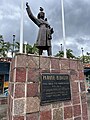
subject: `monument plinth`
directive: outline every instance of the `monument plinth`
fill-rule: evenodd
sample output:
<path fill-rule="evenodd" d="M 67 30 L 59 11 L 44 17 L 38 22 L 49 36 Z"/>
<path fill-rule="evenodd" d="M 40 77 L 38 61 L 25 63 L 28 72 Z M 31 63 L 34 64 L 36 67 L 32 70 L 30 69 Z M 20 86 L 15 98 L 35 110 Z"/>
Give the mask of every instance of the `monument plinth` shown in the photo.
<path fill-rule="evenodd" d="M 17 54 L 13 59 L 12 61 L 10 75 L 9 89 L 8 104 L 8 120 L 68 120 L 88 120 L 87 113 L 87 103 L 86 98 L 85 83 L 84 79 L 83 66 L 81 62 L 77 60 L 68 59 L 51 57 L 40 56 L 30 55 L 21 54 Z M 67 94 L 67 90 L 69 91 Z M 49 99 L 49 95 L 51 96 Z M 67 89 L 66 91 L 64 90 Z"/>

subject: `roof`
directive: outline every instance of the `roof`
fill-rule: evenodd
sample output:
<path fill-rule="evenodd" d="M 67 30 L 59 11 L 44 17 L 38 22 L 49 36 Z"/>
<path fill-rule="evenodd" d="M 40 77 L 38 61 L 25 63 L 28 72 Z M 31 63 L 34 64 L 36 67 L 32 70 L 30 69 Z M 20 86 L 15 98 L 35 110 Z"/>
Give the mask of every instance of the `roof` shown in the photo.
<path fill-rule="evenodd" d="M 90 64 L 88 63 L 86 64 L 84 64 L 84 68 L 90 68 Z"/>
<path fill-rule="evenodd" d="M 1 56 L 0 61 L 1 62 L 11 62 L 12 58 L 6 57 L 8 58 L 2 58 Z"/>

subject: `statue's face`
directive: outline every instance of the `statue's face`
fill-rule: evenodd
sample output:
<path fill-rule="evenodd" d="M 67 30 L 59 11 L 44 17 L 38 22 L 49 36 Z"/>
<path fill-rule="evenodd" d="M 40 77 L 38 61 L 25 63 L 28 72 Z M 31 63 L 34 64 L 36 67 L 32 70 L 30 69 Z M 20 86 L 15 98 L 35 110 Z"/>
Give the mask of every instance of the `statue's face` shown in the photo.
<path fill-rule="evenodd" d="M 44 21 L 44 16 L 42 16 L 41 17 Z"/>
<path fill-rule="evenodd" d="M 44 12 L 40 12 L 38 15 L 39 20 L 40 18 L 44 20 L 45 16 L 45 13 Z"/>

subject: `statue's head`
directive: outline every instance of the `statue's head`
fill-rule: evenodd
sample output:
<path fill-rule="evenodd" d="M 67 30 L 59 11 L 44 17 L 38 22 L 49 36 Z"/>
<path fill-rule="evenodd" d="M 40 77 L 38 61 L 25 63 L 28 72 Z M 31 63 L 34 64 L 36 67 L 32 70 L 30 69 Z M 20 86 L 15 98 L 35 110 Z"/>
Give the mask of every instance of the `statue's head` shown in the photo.
<path fill-rule="evenodd" d="M 40 8 L 40 12 L 39 12 L 37 17 L 38 17 L 39 20 L 40 18 L 44 20 L 45 16 L 45 13 L 42 11 L 44 10 L 41 6 Z"/>

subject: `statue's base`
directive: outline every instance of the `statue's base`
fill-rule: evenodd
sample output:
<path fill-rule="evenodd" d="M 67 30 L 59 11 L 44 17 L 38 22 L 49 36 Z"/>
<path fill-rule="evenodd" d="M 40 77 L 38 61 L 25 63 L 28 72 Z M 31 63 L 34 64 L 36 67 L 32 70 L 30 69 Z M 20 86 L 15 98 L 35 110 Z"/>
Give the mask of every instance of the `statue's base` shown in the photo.
<path fill-rule="evenodd" d="M 15 57 L 12 61 L 10 75 L 9 91 L 8 102 L 8 120 L 68 120 L 88 120 L 87 111 L 87 105 L 86 96 L 85 85 L 83 69 L 83 66 L 81 62 L 76 60 L 60 58 L 50 57 L 41 56 L 29 55 L 19 54 L 15 56 Z M 40 74 L 44 73 L 47 73 L 62 74 L 67 74 L 71 77 L 69 77 L 71 89 L 71 100 L 65 101 L 58 101 L 54 103 L 52 102 L 48 104 L 40 105 L 41 100 L 40 95 L 41 97 L 40 88 L 41 81 L 40 76 Z"/>

